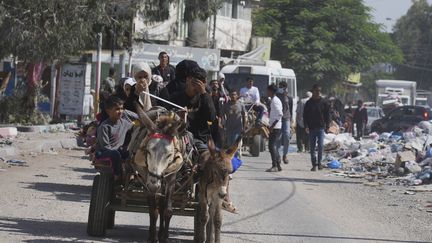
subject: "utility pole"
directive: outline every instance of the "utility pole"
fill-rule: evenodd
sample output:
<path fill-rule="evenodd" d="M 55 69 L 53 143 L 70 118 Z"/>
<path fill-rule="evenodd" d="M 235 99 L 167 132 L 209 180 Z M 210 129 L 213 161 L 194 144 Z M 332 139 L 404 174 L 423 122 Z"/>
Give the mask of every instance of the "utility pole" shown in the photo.
<path fill-rule="evenodd" d="M 100 89 L 101 71 L 101 60 L 102 42 L 102 34 L 100 31 L 97 35 L 97 54 L 96 73 L 96 100 L 97 102 L 95 103 L 99 104 L 100 93 Z M 99 106 L 96 106 L 94 110 L 95 110 L 95 116 L 98 112 Z"/>
<path fill-rule="evenodd" d="M 112 23 L 112 30 L 111 47 L 111 60 L 110 67 L 113 68 L 114 66 L 114 54 L 116 47 L 116 23 L 117 5 L 115 5 L 114 8 L 114 14 Z"/>
<path fill-rule="evenodd" d="M 212 42 L 212 49 L 216 49 L 216 28 L 217 12 L 217 0 L 215 0 L 214 5 L 214 10 L 213 8 L 214 13 L 213 20 L 213 25 Z"/>

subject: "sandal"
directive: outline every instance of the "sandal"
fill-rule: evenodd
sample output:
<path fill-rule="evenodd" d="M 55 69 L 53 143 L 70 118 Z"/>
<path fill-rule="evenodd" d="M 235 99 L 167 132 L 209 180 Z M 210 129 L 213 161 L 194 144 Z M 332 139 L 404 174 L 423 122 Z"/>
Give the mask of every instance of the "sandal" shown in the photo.
<path fill-rule="evenodd" d="M 237 209 L 235 208 L 237 207 L 234 207 L 232 202 L 223 201 L 222 204 L 222 209 L 231 213 L 235 214 L 239 214 Z"/>

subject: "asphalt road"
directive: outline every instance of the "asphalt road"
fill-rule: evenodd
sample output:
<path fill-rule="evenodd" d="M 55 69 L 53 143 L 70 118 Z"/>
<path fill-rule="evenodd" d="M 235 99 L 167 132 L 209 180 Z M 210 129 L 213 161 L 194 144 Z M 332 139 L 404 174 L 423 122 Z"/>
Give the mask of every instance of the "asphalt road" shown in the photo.
<path fill-rule="evenodd" d="M 432 234 L 430 228 L 432 221 L 432 214 L 425 212 L 422 207 L 430 200 L 432 194 L 403 195 L 404 188 L 394 187 L 383 187 L 377 188 L 364 186 L 363 181 L 329 176 L 329 171 L 311 172 L 307 154 L 290 154 L 290 165 L 283 165 L 283 172 L 275 173 L 264 172 L 270 165 L 269 156 L 266 151 L 260 158 L 244 157 L 244 164 L 235 175 L 231 183 L 232 197 L 241 214 L 236 215 L 224 213 L 222 242 L 432 242 Z M 106 238 L 94 238 L 86 235 L 86 225 L 92 180 L 95 173 L 88 160 L 82 159 L 83 151 L 75 150 L 63 150 L 56 154 L 28 155 L 22 159 L 28 160 L 28 167 L 13 167 L 0 172 L 0 242 L 145 242 L 148 236 L 148 215 L 135 213 L 117 213 L 115 229 L 108 231 Z M 181 217 L 175 216 L 172 221 L 171 242 L 193 242 L 193 219 L 189 217 Z"/>

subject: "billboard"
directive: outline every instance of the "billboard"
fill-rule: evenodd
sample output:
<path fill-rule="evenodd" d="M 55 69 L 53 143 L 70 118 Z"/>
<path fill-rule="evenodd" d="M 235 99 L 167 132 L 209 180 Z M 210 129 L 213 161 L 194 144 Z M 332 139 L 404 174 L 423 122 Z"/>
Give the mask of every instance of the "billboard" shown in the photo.
<path fill-rule="evenodd" d="M 85 95 L 90 93 L 91 63 L 83 64 L 65 64 L 61 67 L 60 74 L 60 107 L 59 105 L 60 114 L 69 115 L 89 115 L 84 113 L 84 99 Z"/>
<path fill-rule="evenodd" d="M 133 62 L 148 62 L 152 67 L 152 62 L 155 66 L 159 64 L 158 58 L 158 54 L 162 51 L 167 52 L 170 57 L 170 64 L 175 65 L 181 61 L 187 59 L 193 60 L 197 62 L 199 66 L 208 71 L 219 71 L 220 54 L 220 50 L 216 49 L 195 48 L 189 47 L 183 47 L 163 45 L 154 44 L 138 43 L 134 43 L 133 48 Z"/>

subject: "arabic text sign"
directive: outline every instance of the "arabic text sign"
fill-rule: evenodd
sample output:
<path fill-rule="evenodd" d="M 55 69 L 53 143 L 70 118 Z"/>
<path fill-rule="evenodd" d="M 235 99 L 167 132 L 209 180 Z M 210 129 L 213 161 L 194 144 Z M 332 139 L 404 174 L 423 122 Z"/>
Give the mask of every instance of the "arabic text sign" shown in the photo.
<path fill-rule="evenodd" d="M 86 64 L 64 64 L 61 69 L 60 78 L 60 114 L 71 115 L 83 115 L 83 106 L 84 98 L 86 87 L 89 82 L 90 75 L 88 75 L 90 71 Z"/>
<path fill-rule="evenodd" d="M 176 64 L 183 60 L 188 59 L 196 61 L 202 68 L 208 71 L 219 71 L 220 50 L 216 49 L 206 49 L 202 48 L 182 47 L 152 44 L 136 43 L 133 47 L 133 55 L 134 61 L 142 62 L 155 63 L 157 66 L 159 63 L 158 58 L 158 54 L 163 51 L 167 52 L 170 57 L 170 63 L 175 65 Z"/>

